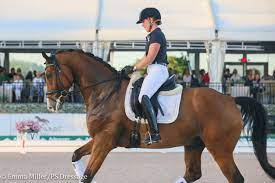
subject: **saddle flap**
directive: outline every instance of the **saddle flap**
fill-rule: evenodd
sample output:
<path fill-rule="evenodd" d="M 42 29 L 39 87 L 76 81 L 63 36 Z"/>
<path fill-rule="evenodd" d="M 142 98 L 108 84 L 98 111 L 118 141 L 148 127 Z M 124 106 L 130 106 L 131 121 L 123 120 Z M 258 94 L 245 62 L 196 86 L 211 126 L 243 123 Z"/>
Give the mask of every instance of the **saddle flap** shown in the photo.
<path fill-rule="evenodd" d="M 141 78 L 137 80 L 131 85 L 133 85 L 132 92 L 130 97 L 130 101 L 131 107 L 134 113 L 135 113 L 135 117 L 137 118 L 138 117 L 142 117 L 143 115 L 142 111 L 142 107 L 139 103 L 138 98 L 142 84 L 142 83 L 144 79 L 145 78 Z"/>

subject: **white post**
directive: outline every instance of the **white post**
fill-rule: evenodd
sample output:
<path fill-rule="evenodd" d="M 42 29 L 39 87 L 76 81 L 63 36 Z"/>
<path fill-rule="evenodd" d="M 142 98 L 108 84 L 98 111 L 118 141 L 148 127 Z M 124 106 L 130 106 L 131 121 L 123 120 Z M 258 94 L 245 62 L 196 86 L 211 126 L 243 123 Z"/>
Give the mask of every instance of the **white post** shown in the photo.
<path fill-rule="evenodd" d="M 81 42 L 81 49 L 86 52 L 92 52 L 92 48 L 93 49 L 90 44 L 90 42 Z"/>
<path fill-rule="evenodd" d="M 214 40 L 213 42 L 212 40 L 212 45 L 210 58 L 209 69 L 210 85 L 209 87 L 214 89 L 220 92 L 222 92 L 222 79 L 224 63 L 225 55 L 225 49 L 226 43 L 222 41 L 218 40 Z"/>
<path fill-rule="evenodd" d="M 112 43 L 108 42 L 104 42 L 104 47 L 102 49 L 102 59 L 107 62 L 110 61 L 106 59 L 108 59 L 108 57 L 110 50 L 110 44 Z"/>
<path fill-rule="evenodd" d="M 93 47 L 93 54 L 99 57 L 101 57 L 101 50 L 100 50 L 102 46 L 100 41 L 99 40 L 99 34 L 101 27 L 101 21 L 103 10 L 103 0 L 98 0 L 97 14 L 96 17 L 96 24 L 95 41 Z"/>
<path fill-rule="evenodd" d="M 95 41 L 94 44 L 93 49 L 93 53 L 94 55 L 99 57 L 103 59 L 103 61 L 108 61 L 107 58 L 108 60 L 108 56 L 110 49 L 110 44 L 112 43 L 108 42 L 103 42 Z"/>
<path fill-rule="evenodd" d="M 96 40 L 93 45 L 92 52 L 95 56 L 99 56 L 99 41 Z"/>
<path fill-rule="evenodd" d="M 0 51 L 0 66 L 2 66 L 3 68 L 4 64 L 4 53 L 1 53 Z M 8 70 L 7 72 L 9 72 Z"/>
<path fill-rule="evenodd" d="M 206 42 L 205 41 L 204 46 L 205 44 L 206 54 L 207 67 L 208 73 L 210 70 L 210 53 L 211 55 L 210 50 L 211 46 L 211 42 Z"/>
<path fill-rule="evenodd" d="M 112 52 L 108 51 L 110 52 L 109 55 L 110 53 L 110 58 L 109 62 L 113 67 L 114 61 L 114 51 L 110 51 Z"/>

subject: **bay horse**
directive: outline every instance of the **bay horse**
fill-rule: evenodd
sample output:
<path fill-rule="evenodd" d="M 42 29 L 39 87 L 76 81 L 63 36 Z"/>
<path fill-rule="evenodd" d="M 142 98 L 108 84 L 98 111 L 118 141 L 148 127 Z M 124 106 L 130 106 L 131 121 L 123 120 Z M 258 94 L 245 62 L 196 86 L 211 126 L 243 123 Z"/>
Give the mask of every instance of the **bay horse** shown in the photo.
<path fill-rule="evenodd" d="M 266 112 L 262 105 L 254 99 L 247 97 L 233 97 L 222 94 L 210 88 L 188 88 L 183 91 L 181 101 L 180 112 L 175 122 L 168 124 L 159 124 L 160 133 L 162 138 L 162 142 L 148 146 L 141 143 L 137 146 L 140 148 L 167 148 L 179 146 L 184 146 L 185 150 L 185 161 L 186 169 L 184 177 L 187 183 L 196 181 L 202 176 L 201 169 L 201 154 L 206 147 L 211 154 L 229 183 L 243 183 L 244 179 L 236 165 L 233 158 L 233 152 L 244 126 L 248 126 L 247 130 L 252 139 L 255 154 L 263 170 L 273 179 L 275 179 L 275 168 L 268 162 L 266 149 L 267 147 L 267 134 L 266 129 L 267 123 Z M 133 129 L 134 122 L 130 121 L 125 114 L 124 105 L 125 94 L 129 79 L 123 78 L 121 72 L 117 71 L 101 59 L 78 50 L 66 50 L 57 52 L 48 57 L 44 51 L 42 54 L 46 61 L 45 73 L 48 99 L 47 106 L 50 111 L 58 111 L 68 93 L 70 87 L 74 84 L 78 85 L 85 102 L 87 115 L 86 119 L 89 135 L 92 137 L 90 141 L 75 151 L 72 158 L 73 162 L 80 160 L 83 156 L 91 154 L 82 182 L 86 183 L 91 182 L 108 154 L 113 149 L 117 147 L 130 147 L 130 134 Z M 141 135 L 141 141 L 143 141 L 147 130 L 146 124 L 141 124 L 139 131 Z"/>

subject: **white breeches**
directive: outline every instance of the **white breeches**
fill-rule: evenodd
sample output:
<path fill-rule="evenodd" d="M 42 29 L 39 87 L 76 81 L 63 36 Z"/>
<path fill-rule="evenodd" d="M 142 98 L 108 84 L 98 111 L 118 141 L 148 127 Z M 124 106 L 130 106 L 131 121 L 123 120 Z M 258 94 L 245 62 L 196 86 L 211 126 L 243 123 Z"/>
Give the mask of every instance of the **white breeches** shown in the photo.
<path fill-rule="evenodd" d="M 147 71 L 147 75 L 146 75 L 142 85 L 141 90 L 139 96 L 139 101 L 141 104 L 142 97 L 143 95 L 147 95 L 150 99 L 167 79 L 168 79 L 169 75 L 167 67 L 163 65 L 159 64 L 152 64 L 148 66 Z"/>

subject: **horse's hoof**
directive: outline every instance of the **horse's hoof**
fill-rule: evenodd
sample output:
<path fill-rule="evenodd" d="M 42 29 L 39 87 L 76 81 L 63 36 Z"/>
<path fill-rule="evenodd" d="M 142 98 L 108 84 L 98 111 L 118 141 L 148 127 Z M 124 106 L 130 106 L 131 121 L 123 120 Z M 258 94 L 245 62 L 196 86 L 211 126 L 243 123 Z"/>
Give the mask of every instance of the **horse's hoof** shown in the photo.
<path fill-rule="evenodd" d="M 78 153 L 74 152 L 72 158 L 72 162 L 75 162 L 79 160 L 78 156 L 77 158 L 77 154 Z"/>
<path fill-rule="evenodd" d="M 182 177 L 181 177 L 174 183 L 187 183 L 187 181 Z"/>

